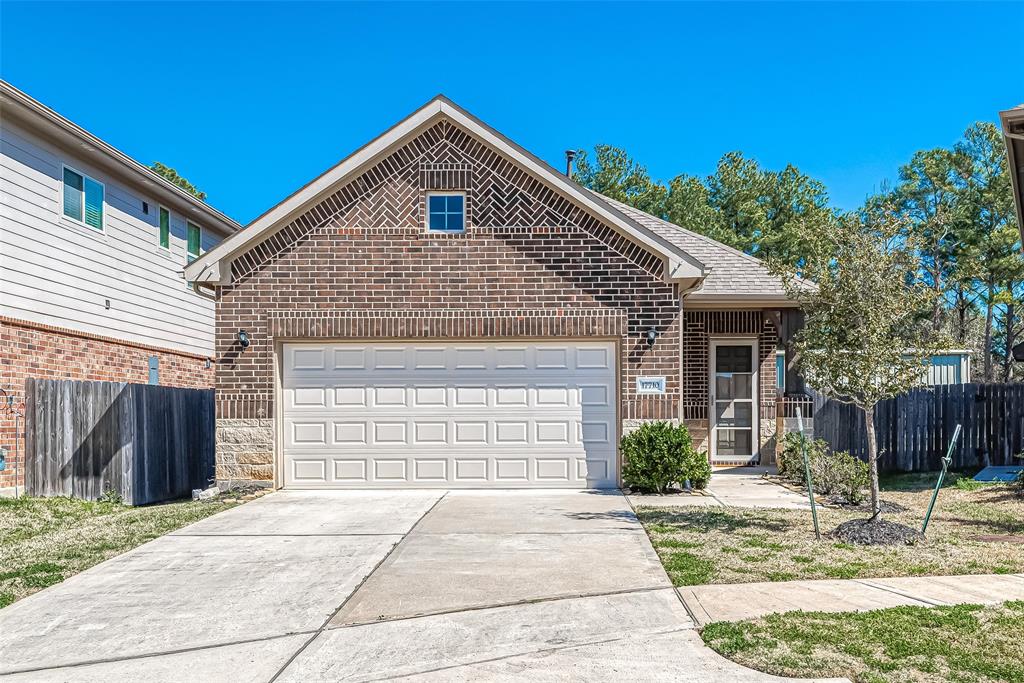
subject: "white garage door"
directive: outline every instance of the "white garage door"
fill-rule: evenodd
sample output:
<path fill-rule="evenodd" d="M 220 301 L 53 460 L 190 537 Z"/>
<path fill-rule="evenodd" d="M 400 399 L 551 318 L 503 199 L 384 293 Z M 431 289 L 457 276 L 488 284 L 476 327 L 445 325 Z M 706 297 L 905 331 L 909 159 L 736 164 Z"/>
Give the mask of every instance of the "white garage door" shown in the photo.
<path fill-rule="evenodd" d="M 317 344 L 287 344 L 284 348 L 283 399 L 284 485 L 295 488 L 350 487 L 612 487 L 616 485 L 615 368 L 613 343 L 575 343 Z"/>

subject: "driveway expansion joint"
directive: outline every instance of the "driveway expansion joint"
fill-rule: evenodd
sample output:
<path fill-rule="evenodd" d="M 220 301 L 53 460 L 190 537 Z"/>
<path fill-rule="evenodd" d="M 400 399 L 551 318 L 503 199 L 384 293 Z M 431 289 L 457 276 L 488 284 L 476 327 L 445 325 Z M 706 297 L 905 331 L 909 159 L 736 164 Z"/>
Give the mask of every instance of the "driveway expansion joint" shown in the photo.
<path fill-rule="evenodd" d="M 291 655 L 271 678 L 268 683 L 274 683 L 286 670 L 306 649 L 319 635 L 325 631 L 331 622 L 352 599 L 372 576 L 394 553 L 401 544 L 415 529 L 436 507 L 448 495 L 449 491 L 445 491 L 429 507 L 374 566 L 372 570 L 367 574 L 345 598 L 337 608 L 331 613 L 320 627 Z"/>
<path fill-rule="evenodd" d="M 528 599 L 510 602 L 478 605 L 406 615 L 382 618 L 366 621 L 329 625 L 326 630 L 332 630 L 365 627 L 377 624 L 407 621 L 443 615 L 450 615 L 487 610 L 580 599 L 605 597 L 619 595 L 624 595 L 673 589 L 669 586 L 654 586 L 612 591 L 562 595 Z"/>
<path fill-rule="evenodd" d="M 941 606 L 947 606 L 948 603 L 933 600 L 926 598 L 904 591 L 899 590 L 893 587 L 866 579 L 856 579 L 855 582 L 868 587 L 898 595 L 902 597 L 917 601 L 927 605 L 936 607 Z"/>
<path fill-rule="evenodd" d="M 125 656 L 104 658 L 52 665 L 9 670 L 0 670 L 0 677 L 70 668 L 76 668 L 100 664 L 123 662 L 201 651 L 246 644 L 263 642 L 300 635 L 311 634 L 316 634 L 316 631 L 293 631 L 285 633 L 255 638 L 243 639 L 192 646 Z"/>
<path fill-rule="evenodd" d="M 449 671 L 489 663 L 497 662 L 529 655 L 556 652 L 590 646 L 619 642 L 629 639 L 631 635 L 627 634 L 621 636 L 590 640 L 525 651 L 496 657 L 464 662 L 448 666 L 436 667 L 393 676 L 364 679 L 369 681 L 399 680 L 444 671 Z M 692 628 L 675 628 L 646 633 L 645 637 L 654 637 L 689 631 Z"/>

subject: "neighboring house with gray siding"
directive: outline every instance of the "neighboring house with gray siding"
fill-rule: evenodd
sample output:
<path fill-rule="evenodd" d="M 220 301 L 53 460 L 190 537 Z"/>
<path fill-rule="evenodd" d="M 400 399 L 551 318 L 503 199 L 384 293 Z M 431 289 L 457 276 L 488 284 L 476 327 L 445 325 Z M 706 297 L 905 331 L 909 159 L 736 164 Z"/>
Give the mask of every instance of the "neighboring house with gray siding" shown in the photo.
<path fill-rule="evenodd" d="M 11 85 L 0 80 L 0 364 L 0 390 L 21 402 L 27 377 L 90 379 L 204 387 L 213 385 L 214 302 L 188 285 L 182 274 L 186 264 L 242 228 L 238 224 Z M 10 411 L 0 414 L 0 446 L 21 458 Z M 0 489 L 10 482 L 13 466 L 0 472 Z"/>

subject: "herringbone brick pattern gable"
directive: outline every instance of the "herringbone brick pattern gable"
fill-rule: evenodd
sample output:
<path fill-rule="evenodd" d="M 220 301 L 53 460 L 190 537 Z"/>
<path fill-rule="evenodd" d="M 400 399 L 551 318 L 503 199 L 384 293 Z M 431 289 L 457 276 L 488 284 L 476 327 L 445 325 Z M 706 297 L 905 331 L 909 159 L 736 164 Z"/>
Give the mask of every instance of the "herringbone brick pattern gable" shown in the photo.
<path fill-rule="evenodd" d="M 565 322 L 572 320 L 604 320 L 610 314 L 622 323 L 611 336 L 620 340 L 622 414 L 623 418 L 671 418 L 678 415 L 679 365 L 679 298 L 674 286 L 664 282 L 661 260 L 598 220 L 493 149 L 451 123 L 439 122 L 398 148 L 234 262 L 233 283 L 221 288 L 218 306 L 218 395 L 221 418 L 273 416 L 274 340 L 293 335 L 272 320 L 283 311 L 304 321 L 300 338 L 363 331 L 371 340 L 396 329 L 416 338 L 489 337 L 527 336 L 589 338 L 593 335 Z M 445 234 L 426 231 L 424 217 L 426 195 L 431 189 L 466 192 L 466 233 Z M 635 395 L 635 378 L 640 375 L 666 376 L 669 392 L 663 396 Z M 247 329 L 253 344 L 242 353 L 235 342 L 238 329 Z M 650 326 L 657 329 L 662 339 L 652 349 L 642 340 Z M 433 322 L 420 317 L 424 310 L 438 313 Z M 340 320 L 365 321 L 339 328 Z"/>
<path fill-rule="evenodd" d="M 570 227 L 586 230 L 610 248 L 656 275 L 660 266 L 659 259 L 594 218 L 573 202 L 555 191 L 499 153 L 450 122 L 442 120 L 337 190 L 268 239 L 234 261 L 233 280 L 240 281 L 315 231 L 333 228 L 421 228 L 424 224 L 425 192 L 429 190 L 463 190 L 467 193 L 466 222 L 469 230 L 503 231 L 511 228 Z"/>

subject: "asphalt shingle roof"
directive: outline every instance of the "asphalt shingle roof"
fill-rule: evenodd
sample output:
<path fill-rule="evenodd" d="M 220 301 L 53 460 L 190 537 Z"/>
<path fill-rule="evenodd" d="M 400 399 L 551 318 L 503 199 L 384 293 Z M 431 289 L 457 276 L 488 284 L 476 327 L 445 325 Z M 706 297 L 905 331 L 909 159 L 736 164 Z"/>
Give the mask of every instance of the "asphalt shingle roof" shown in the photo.
<path fill-rule="evenodd" d="M 748 294 L 753 296 L 768 297 L 786 296 L 780 278 L 770 273 L 762 261 L 717 241 L 651 215 L 598 193 L 593 193 L 598 197 L 634 221 L 650 229 L 702 262 L 710 271 L 701 287 L 694 295 Z"/>

